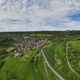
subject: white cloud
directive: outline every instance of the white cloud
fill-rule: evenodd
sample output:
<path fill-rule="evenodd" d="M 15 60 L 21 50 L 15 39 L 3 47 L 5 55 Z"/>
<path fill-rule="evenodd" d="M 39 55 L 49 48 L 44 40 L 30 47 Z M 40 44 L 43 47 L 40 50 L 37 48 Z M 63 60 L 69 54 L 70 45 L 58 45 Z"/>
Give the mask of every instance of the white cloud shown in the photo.
<path fill-rule="evenodd" d="M 31 31 L 36 30 L 65 30 L 69 29 L 71 30 L 76 29 L 80 29 L 79 27 L 80 25 L 79 21 L 76 21 L 72 20 L 69 18 L 67 16 L 72 14 L 78 10 L 78 12 L 80 7 L 79 3 L 80 5 L 80 0 L 43 0 L 45 1 L 39 0 L 34 0 L 34 2 L 31 0 L 27 1 L 29 0 L 19 0 L 15 1 L 17 0 L 12 0 L 12 3 L 11 0 L 9 0 L 5 3 L 6 4 L 2 6 L 2 3 L 4 3 L 6 0 L 4 0 L 4 2 L 1 0 L 0 3 L 1 7 L 0 8 L 0 24 L 2 27 L 1 26 L 0 31 L 18 31 L 23 30 L 24 32 L 24 30 L 28 31 L 33 30 Z"/>

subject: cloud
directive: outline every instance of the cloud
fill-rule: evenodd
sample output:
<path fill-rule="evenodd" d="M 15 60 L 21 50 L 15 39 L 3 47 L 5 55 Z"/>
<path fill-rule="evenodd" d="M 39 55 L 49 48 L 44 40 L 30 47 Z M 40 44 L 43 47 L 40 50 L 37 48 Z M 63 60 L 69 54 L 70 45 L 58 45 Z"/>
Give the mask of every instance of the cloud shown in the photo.
<path fill-rule="evenodd" d="M 42 0 L 44 1 L 40 0 L 1 0 L 0 3 L 0 22 L 1 28 L 0 26 L 0 31 L 22 31 L 20 30 L 25 31 L 41 31 L 50 30 L 48 31 L 57 30 L 80 30 L 79 25 L 80 27 L 80 15 L 79 17 L 80 13 L 80 9 L 79 11 L 80 6 L 79 3 L 80 5 L 80 0 Z"/>

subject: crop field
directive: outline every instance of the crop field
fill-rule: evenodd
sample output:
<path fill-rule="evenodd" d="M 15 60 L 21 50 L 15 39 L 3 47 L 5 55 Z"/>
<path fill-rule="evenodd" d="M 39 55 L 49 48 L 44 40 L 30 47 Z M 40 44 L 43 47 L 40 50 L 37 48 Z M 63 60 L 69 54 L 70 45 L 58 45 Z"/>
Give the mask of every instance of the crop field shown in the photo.
<path fill-rule="evenodd" d="M 0 33 L 0 80 L 80 80 L 80 31 L 69 31 L 59 32 L 54 31 L 54 32 L 23 32 L 4 33 Z"/>

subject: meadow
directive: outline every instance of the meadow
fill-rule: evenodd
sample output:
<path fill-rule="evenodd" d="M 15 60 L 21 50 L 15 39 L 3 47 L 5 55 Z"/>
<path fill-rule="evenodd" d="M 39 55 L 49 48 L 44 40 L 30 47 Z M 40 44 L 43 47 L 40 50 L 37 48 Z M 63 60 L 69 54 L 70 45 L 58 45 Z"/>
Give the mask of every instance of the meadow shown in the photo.
<path fill-rule="evenodd" d="M 80 80 L 80 31 L 58 31 L 50 32 L 46 31 L 48 32 L 20 32 L 0 33 L 0 80 L 61 80 L 61 77 L 64 80 Z M 45 45 L 39 46 L 40 45 L 44 43 L 45 41 Z M 27 50 L 25 51 L 22 49 L 26 48 L 27 47 Z M 21 55 L 15 56 L 15 55 L 19 53 Z M 24 41 L 28 41 L 29 42 L 27 43 Z M 41 41 L 42 39 L 43 43 L 39 41 Z M 29 45 L 28 43 L 31 43 L 33 43 Z M 17 47 L 16 44 L 19 44 Z M 25 45 L 28 45 L 28 48 L 27 46 Z M 56 75 L 55 73 L 56 70 Z M 36 43 L 37 41 L 38 43 Z M 37 45 L 35 44 L 39 44 Z M 17 48 L 18 46 L 18 50 Z M 21 52 L 20 50 L 21 48 Z"/>

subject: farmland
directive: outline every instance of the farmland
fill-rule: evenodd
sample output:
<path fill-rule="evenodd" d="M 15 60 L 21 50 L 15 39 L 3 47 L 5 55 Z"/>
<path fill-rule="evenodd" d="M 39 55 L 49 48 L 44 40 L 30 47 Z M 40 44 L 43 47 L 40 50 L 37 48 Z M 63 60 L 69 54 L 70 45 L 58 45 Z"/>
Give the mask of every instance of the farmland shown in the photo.
<path fill-rule="evenodd" d="M 67 50 L 68 58 L 69 62 L 72 68 L 79 77 L 80 75 L 80 41 L 71 41 L 67 43 L 68 52 Z"/>
<path fill-rule="evenodd" d="M 0 80 L 80 80 L 80 31 L 69 31 L 59 32 L 53 31 L 55 32 L 20 32 L 4 33 L 0 33 Z"/>
<path fill-rule="evenodd" d="M 7 60 L 1 69 L 0 74 L 1 78 L 0 76 L 1 80 L 14 80 L 12 79 L 19 80 L 23 80 L 24 78 L 24 80 L 28 79 L 31 80 L 35 80 L 36 79 L 41 80 L 42 77 L 42 80 L 47 80 L 45 78 L 46 74 L 45 76 L 44 66 L 43 68 L 44 65 L 41 59 L 38 63 L 35 64 L 37 65 L 35 65 L 31 62 L 32 56 L 36 54 L 32 54 L 31 57 L 31 59 L 25 60 L 23 60 L 23 58 L 16 57 L 18 58 L 11 57 Z M 36 53 L 36 49 L 35 51 L 29 52 L 32 53 Z M 43 70 L 43 73 L 41 73 L 41 70 Z"/>
<path fill-rule="evenodd" d="M 80 80 L 80 78 L 71 70 L 70 69 L 67 63 L 66 57 L 66 53 L 64 45 L 64 43 L 57 43 L 56 45 L 50 44 L 52 45 L 49 45 L 43 49 L 45 55 L 51 66 L 62 76 L 63 76 L 64 79 L 69 80 L 76 80 L 74 79 Z"/>

